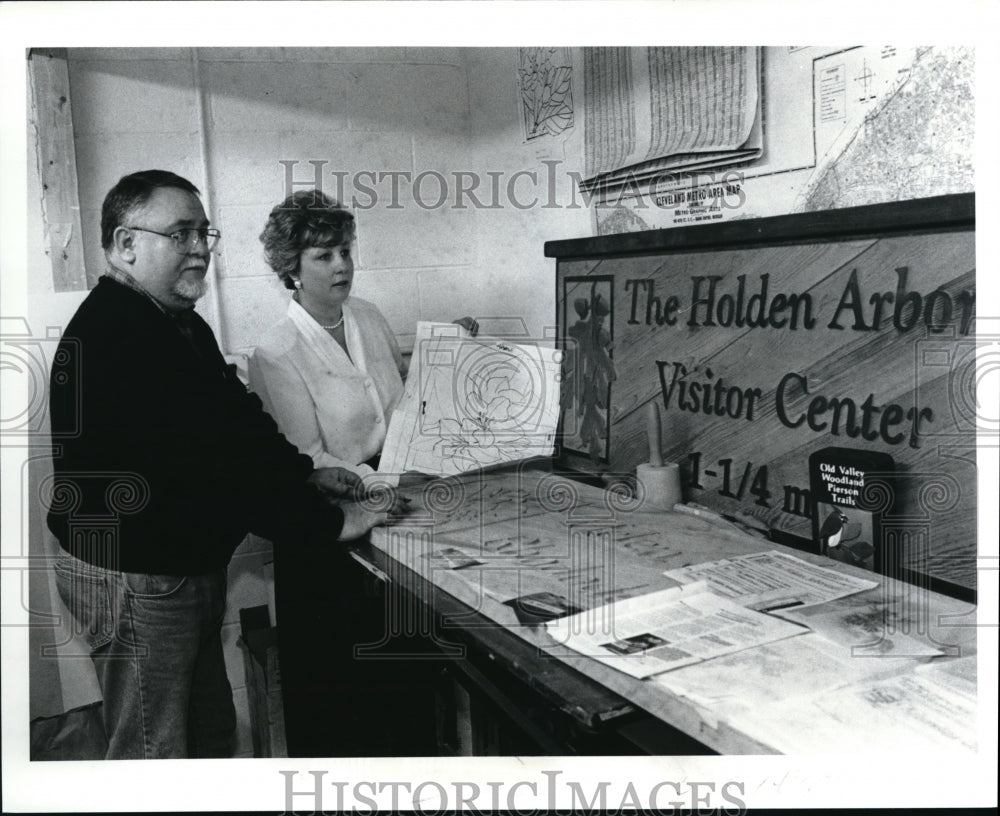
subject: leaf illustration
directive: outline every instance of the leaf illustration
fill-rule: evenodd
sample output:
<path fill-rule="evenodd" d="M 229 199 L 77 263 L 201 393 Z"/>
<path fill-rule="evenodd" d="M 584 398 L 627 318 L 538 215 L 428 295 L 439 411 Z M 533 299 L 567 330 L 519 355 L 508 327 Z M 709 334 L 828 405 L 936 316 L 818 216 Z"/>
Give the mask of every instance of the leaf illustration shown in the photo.
<path fill-rule="evenodd" d="M 553 98 L 561 102 L 570 91 L 571 83 L 571 68 L 567 66 L 562 66 L 557 68 L 552 82 L 553 90 Z"/>

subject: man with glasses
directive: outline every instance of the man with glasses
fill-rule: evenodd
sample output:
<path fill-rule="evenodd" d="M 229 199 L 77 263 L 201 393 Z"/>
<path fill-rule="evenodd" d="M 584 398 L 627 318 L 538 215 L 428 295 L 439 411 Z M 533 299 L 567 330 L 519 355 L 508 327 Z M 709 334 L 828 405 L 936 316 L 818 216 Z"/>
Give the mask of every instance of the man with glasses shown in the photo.
<path fill-rule="evenodd" d="M 63 548 L 55 566 L 58 589 L 88 645 L 101 688 L 109 758 L 214 757 L 231 755 L 236 718 L 221 645 L 227 566 L 236 547 L 249 531 L 292 546 L 320 546 L 361 536 L 387 515 L 349 500 L 358 477 L 337 468 L 314 470 L 310 458 L 297 452 L 224 361 L 210 327 L 193 311 L 194 304 L 205 292 L 210 253 L 221 234 L 210 227 L 195 186 L 171 172 L 150 170 L 123 177 L 105 197 L 100 228 L 108 269 L 67 326 L 54 360 L 49 388 L 55 474 L 47 522 Z"/>

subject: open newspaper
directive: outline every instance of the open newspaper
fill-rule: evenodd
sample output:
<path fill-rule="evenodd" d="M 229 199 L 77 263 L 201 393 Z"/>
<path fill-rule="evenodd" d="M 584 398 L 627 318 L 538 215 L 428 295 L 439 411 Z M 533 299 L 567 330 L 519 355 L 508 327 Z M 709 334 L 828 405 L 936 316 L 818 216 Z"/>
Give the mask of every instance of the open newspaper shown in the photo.
<path fill-rule="evenodd" d="M 553 453 L 559 414 L 559 352 L 552 348 L 470 336 L 456 324 L 420 322 L 403 396 L 391 418 L 378 470 L 386 475 L 414 471 L 437 476 L 447 476 Z"/>
<path fill-rule="evenodd" d="M 643 678 L 694 663 L 807 632 L 806 628 L 741 606 L 710 591 L 705 583 L 698 582 L 624 600 L 547 622 L 546 627 L 555 640 L 572 650 L 637 678 Z"/>

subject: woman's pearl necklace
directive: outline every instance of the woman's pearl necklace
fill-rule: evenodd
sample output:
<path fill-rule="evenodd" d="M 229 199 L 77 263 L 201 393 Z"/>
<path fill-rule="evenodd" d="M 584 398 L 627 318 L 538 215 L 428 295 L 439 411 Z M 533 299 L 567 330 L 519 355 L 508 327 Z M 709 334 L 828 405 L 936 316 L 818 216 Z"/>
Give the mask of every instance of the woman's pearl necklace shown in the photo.
<path fill-rule="evenodd" d="M 344 322 L 344 314 L 342 310 L 341 318 L 333 325 L 327 325 L 319 324 L 324 330 L 333 331 L 341 327 Z M 294 300 L 301 305 L 298 291 L 296 291 L 293 296 Z M 296 281 L 296 287 L 299 288 L 302 284 L 298 281 Z"/>

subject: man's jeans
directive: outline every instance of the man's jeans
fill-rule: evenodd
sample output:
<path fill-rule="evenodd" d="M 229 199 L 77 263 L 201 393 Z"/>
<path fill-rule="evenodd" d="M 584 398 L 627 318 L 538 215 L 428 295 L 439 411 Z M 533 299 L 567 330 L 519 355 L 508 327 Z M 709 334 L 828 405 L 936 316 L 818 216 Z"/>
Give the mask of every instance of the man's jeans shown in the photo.
<path fill-rule="evenodd" d="M 77 632 L 88 644 L 103 696 L 103 717 L 108 743 L 107 759 L 206 757 L 231 757 L 235 727 L 235 712 L 222 651 L 221 630 L 226 598 L 226 569 L 195 577 L 116 572 L 91 565 L 62 552 L 55 565 L 58 592 L 74 617 Z"/>

